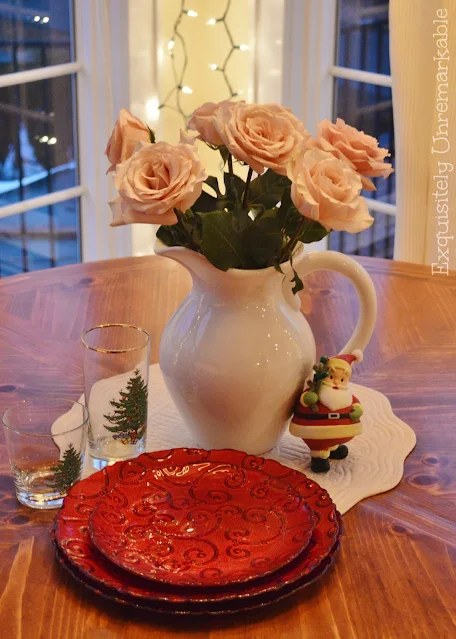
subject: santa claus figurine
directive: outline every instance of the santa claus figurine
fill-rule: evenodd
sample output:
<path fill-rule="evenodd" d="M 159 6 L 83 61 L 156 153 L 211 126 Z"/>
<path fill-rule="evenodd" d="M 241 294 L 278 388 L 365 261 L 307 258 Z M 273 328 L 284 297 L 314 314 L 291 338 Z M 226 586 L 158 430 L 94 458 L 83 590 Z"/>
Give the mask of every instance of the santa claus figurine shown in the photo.
<path fill-rule="evenodd" d="M 348 453 L 347 442 L 362 432 L 362 425 L 360 421 L 363 411 L 361 404 L 348 388 L 348 383 L 351 377 L 353 363 L 362 361 L 362 351 L 356 350 L 349 354 L 342 354 L 332 357 L 321 357 L 319 365 L 314 366 L 314 376 L 308 387 L 302 394 L 296 406 L 290 426 L 290 433 L 301 438 L 309 446 L 311 454 L 311 470 L 318 473 L 327 472 L 330 468 L 329 458 L 339 460 L 345 458 Z"/>

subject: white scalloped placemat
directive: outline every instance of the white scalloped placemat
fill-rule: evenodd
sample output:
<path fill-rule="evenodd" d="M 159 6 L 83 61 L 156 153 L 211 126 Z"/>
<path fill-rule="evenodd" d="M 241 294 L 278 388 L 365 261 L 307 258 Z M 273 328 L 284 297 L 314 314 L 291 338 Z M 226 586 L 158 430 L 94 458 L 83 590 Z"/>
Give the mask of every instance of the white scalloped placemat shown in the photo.
<path fill-rule="evenodd" d="M 414 431 L 393 413 L 389 400 L 379 392 L 357 384 L 351 384 L 353 392 L 363 405 L 365 412 L 362 418 L 364 432 L 349 443 L 349 456 L 344 460 L 331 462 L 331 470 L 325 474 L 311 473 L 309 450 L 301 439 L 286 433 L 277 447 L 266 453 L 264 457 L 274 459 L 311 477 L 329 492 L 339 511 L 343 514 L 364 498 L 390 490 L 400 482 L 403 474 L 404 460 L 415 446 L 416 438 Z M 199 447 L 198 442 L 185 425 L 167 390 L 158 364 L 150 365 L 148 414 L 147 451 L 153 451 L 181 447 Z M 71 411 L 53 424 L 53 432 L 67 428 L 71 415 Z M 85 457 L 84 477 L 95 471 L 90 467 L 89 455 Z M 101 381 L 104 396 L 112 383 L 112 378 Z M 113 384 L 117 388 L 119 384 L 118 380 Z"/>

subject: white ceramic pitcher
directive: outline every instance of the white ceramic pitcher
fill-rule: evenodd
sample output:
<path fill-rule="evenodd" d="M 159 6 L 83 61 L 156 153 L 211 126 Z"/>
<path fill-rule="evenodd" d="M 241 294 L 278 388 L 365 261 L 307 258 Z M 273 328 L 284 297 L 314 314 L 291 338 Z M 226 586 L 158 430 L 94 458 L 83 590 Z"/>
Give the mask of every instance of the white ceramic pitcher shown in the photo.
<path fill-rule="evenodd" d="M 300 311 L 299 297 L 292 294 L 292 271 L 289 263 L 281 265 L 285 276 L 272 267 L 259 270 L 218 270 L 200 254 L 182 247 L 167 247 L 157 240 L 155 252 L 178 262 L 187 268 L 193 278 L 193 289 L 168 322 L 163 334 L 160 347 L 160 366 L 168 389 L 179 411 L 200 447 L 208 449 L 227 448 L 242 450 L 250 454 L 261 454 L 274 447 L 284 432 L 299 394 L 312 371 L 316 356 L 315 341 L 308 322 Z M 346 276 L 353 282 L 359 296 L 360 312 L 358 323 L 350 340 L 340 352 L 366 348 L 373 331 L 376 317 L 376 296 L 373 284 L 365 269 L 348 256 L 330 251 L 306 253 L 301 246 L 292 263 L 302 278 L 316 270 L 334 270 Z"/>

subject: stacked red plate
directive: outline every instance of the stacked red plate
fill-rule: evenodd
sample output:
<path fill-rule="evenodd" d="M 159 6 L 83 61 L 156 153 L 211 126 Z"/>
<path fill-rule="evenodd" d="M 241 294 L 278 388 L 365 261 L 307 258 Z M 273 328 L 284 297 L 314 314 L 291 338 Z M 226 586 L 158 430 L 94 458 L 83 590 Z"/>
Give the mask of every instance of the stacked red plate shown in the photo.
<path fill-rule="evenodd" d="M 72 487 L 55 521 L 54 540 L 59 561 L 83 584 L 106 598 L 147 610 L 180 614 L 224 614 L 268 605 L 305 587 L 323 574 L 332 563 L 339 547 L 342 530 L 341 518 L 326 491 L 304 475 L 277 462 L 231 450 L 176 449 L 144 454 L 135 459 L 117 463 L 91 476 Z"/>

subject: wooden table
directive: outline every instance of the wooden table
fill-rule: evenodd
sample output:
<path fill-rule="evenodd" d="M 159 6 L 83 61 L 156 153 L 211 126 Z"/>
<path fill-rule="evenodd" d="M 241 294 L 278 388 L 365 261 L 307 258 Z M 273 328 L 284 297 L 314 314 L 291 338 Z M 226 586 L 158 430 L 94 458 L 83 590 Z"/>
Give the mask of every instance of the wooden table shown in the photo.
<path fill-rule="evenodd" d="M 0 634 L 3 639 L 65 639 L 158 638 L 174 636 L 210 638 L 327 639 L 456 637 L 456 463 L 456 274 L 431 276 L 429 268 L 366 258 L 360 259 L 374 279 L 379 299 L 379 322 L 363 363 L 356 370 L 355 379 L 387 394 L 397 415 L 416 429 L 418 444 L 406 462 L 404 479 L 397 489 L 358 504 L 344 516 L 346 533 L 335 568 L 314 586 L 266 609 L 228 618 L 186 619 L 155 617 L 111 604 L 76 585 L 55 560 L 49 535 L 53 514 L 25 509 L 15 499 L 3 436 L 0 441 Z M 160 336 L 169 316 L 190 289 L 190 280 L 183 268 L 165 258 L 143 257 L 73 266 L 18 276 L 0 281 L 0 410 L 32 394 L 55 394 L 76 399 L 82 391 L 82 349 L 78 341 L 83 330 L 101 322 L 127 322 L 144 326 L 152 335 L 152 362 L 157 361 Z M 319 273 L 307 278 L 302 307 L 314 329 L 319 352 L 335 353 L 349 335 L 356 316 L 356 300 L 348 282 L 333 274 Z"/>

